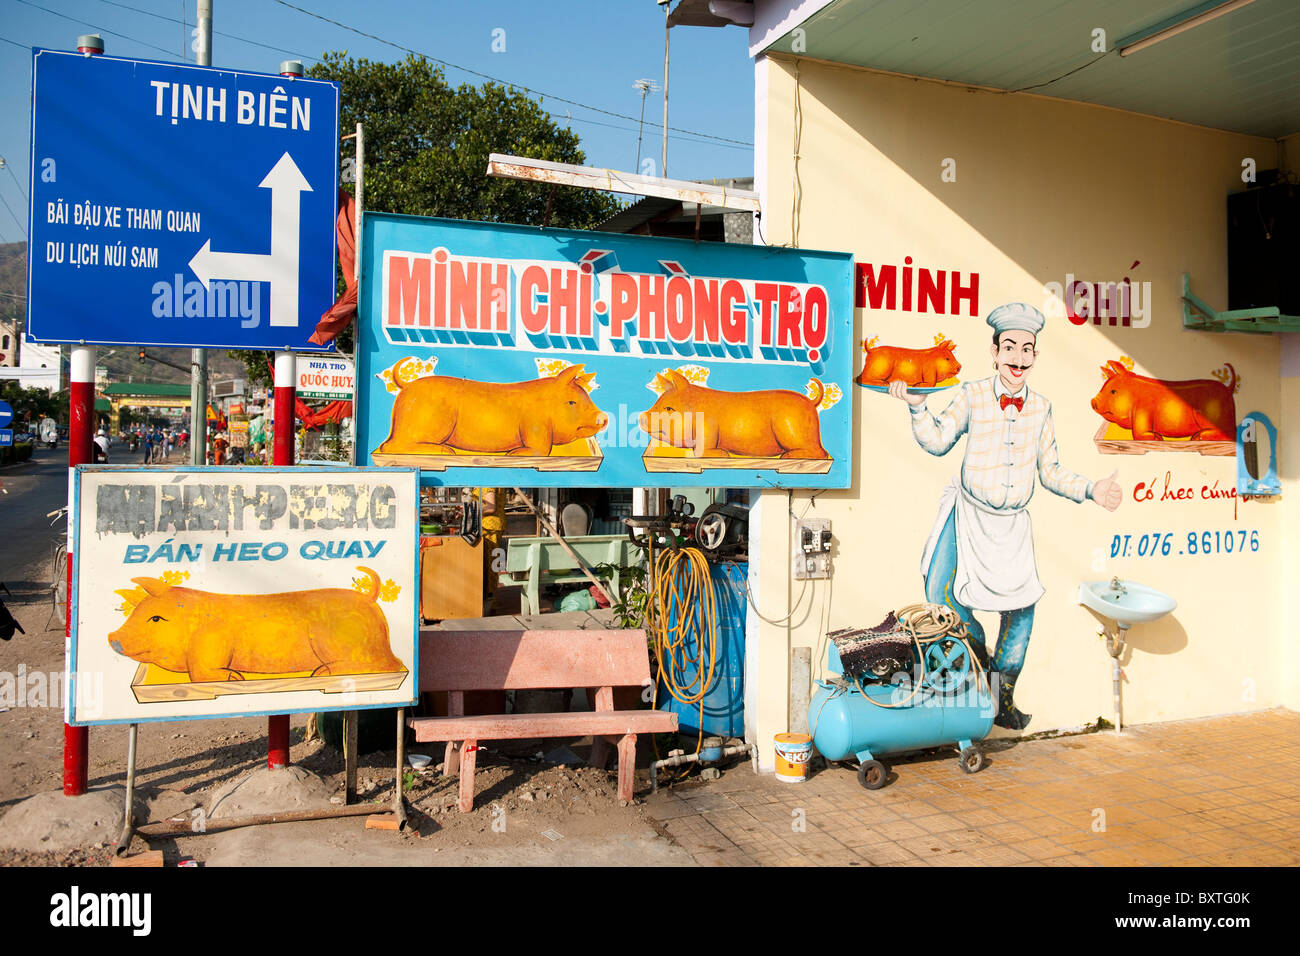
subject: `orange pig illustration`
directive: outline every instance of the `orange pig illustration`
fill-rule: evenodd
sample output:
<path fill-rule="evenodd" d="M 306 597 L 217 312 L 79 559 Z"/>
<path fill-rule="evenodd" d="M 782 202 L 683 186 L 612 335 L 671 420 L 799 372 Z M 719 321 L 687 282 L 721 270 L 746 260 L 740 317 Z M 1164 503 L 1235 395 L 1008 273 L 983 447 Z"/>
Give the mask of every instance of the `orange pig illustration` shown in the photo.
<path fill-rule="evenodd" d="M 674 369 L 655 376 L 663 391 L 653 407 L 639 416 L 640 428 L 666 444 L 694 449 L 700 457 L 779 457 L 789 459 L 826 459 L 830 457 L 820 442 L 820 425 L 817 409 L 824 395 L 824 385 L 814 378 L 815 395 L 813 399 L 792 391 L 780 390 L 745 392 L 728 392 L 695 385 Z"/>
<path fill-rule="evenodd" d="M 891 381 L 900 380 L 909 386 L 931 387 L 957 374 L 962 367 L 954 355 L 954 342 L 947 339 L 928 349 L 914 349 L 890 346 L 869 347 L 864 343 L 865 359 L 862 371 L 856 380 L 858 384 L 867 385 L 888 386 Z"/>
<path fill-rule="evenodd" d="M 142 577 L 131 579 L 146 592 L 121 628 L 107 636 L 112 650 L 134 660 L 188 675 L 192 682 L 242 680 L 243 673 L 276 674 L 310 671 L 313 677 L 395 672 L 405 669 L 390 647 L 387 620 L 376 602 L 379 593 L 380 577 L 370 568 L 358 567 L 370 580 L 367 591 L 337 588 L 266 594 L 223 594 L 170 585 L 156 578 Z"/>
<path fill-rule="evenodd" d="M 1226 366 L 1232 376 L 1227 384 L 1208 379 L 1168 381 L 1136 375 L 1118 361 L 1109 361 L 1101 369 L 1105 382 L 1091 402 L 1092 408 L 1106 420 L 1131 430 L 1134 440 L 1158 440 L 1189 437 L 1196 440 L 1233 441 L 1236 431 L 1234 392 L 1237 376 L 1231 364 Z"/>
<path fill-rule="evenodd" d="M 374 451 L 385 454 L 453 454 L 456 450 L 526 456 L 549 456 L 553 447 L 595 435 L 608 425 L 608 416 L 593 403 L 585 387 L 596 373 L 583 374 L 584 365 L 572 365 L 552 377 L 514 383 L 491 383 L 432 374 L 403 385 L 400 372 L 406 358 L 393 367 L 393 379 L 400 389 L 394 404 L 389 437 Z"/>

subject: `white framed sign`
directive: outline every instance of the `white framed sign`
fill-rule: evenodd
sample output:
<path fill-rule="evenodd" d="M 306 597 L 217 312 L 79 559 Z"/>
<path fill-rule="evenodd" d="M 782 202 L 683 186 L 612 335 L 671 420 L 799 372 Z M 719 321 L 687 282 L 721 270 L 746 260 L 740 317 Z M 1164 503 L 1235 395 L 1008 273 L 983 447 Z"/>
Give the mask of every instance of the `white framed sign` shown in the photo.
<path fill-rule="evenodd" d="M 354 364 L 350 359 L 334 357 L 322 358 L 300 354 L 297 358 L 297 395 L 302 398 L 352 400 L 354 385 Z"/>
<path fill-rule="evenodd" d="M 73 625 L 69 649 L 68 724 L 85 725 L 410 706 L 418 699 L 418 471 L 404 468 L 185 468 L 167 471 L 121 466 L 78 466 L 74 486 Z"/>

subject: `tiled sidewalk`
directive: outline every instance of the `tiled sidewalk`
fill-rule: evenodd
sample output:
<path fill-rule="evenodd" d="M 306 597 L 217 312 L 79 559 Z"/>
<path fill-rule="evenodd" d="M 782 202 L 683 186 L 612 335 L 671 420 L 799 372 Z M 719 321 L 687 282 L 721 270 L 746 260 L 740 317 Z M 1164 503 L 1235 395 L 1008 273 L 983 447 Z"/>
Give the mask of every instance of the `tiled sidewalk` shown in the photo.
<path fill-rule="evenodd" d="M 647 799 L 646 810 L 702 865 L 1098 865 L 1243 866 L 1300 865 L 1300 714 L 1275 709 L 1258 714 L 1137 726 L 1118 736 L 1110 732 L 1025 742 L 987 740 L 988 765 L 980 774 L 963 775 L 953 753 L 889 762 L 890 783 L 875 792 L 861 788 L 853 771 L 837 765 L 818 772 L 803 784 L 783 784 L 770 775 L 755 776 L 745 763 L 728 771 L 717 781 L 661 790 Z"/>

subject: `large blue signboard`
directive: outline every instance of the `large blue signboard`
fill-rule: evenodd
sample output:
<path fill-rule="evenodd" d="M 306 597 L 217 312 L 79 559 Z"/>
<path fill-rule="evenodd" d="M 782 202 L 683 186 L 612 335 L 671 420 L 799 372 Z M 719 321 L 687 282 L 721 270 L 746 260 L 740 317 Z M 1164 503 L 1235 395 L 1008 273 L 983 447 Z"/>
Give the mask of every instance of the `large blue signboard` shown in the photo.
<path fill-rule="evenodd" d="M 419 466 L 424 484 L 471 486 L 680 486 L 846 488 L 851 480 L 852 257 L 848 254 L 375 214 L 365 215 L 357 368 L 359 458 L 381 465 Z"/>
<path fill-rule="evenodd" d="M 334 301 L 339 87 L 328 82 L 36 49 L 34 53 L 28 311 L 28 334 L 37 341 L 210 347 L 323 350 L 307 341 L 319 317 Z"/>

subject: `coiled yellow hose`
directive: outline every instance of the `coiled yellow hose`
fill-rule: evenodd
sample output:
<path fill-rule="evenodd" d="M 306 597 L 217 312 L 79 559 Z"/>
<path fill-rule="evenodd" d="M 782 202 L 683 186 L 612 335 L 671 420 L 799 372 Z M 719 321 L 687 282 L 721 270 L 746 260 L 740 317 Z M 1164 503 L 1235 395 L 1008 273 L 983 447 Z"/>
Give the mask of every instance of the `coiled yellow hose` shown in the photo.
<path fill-rule="evenodd" d="M 660 683 L 676 701 L 689 708 L 698 705 L 700 717 L 696 754 L 702 748 L 704 699 L 712 684 L 717 665 L 717 644 L 718 630 L 716 600 L 708 563 L 703 553 L 695 548 L 666 548 L 650 556 L 652 573 L 650 611 L 647 622 L 658 670 L 652 706 L 657 708 Z M 684 678 L 693 668 L 695 677 L 687 683 Z M 654 743 L 655 756 L 659 760 L 659 751 Z"/>

